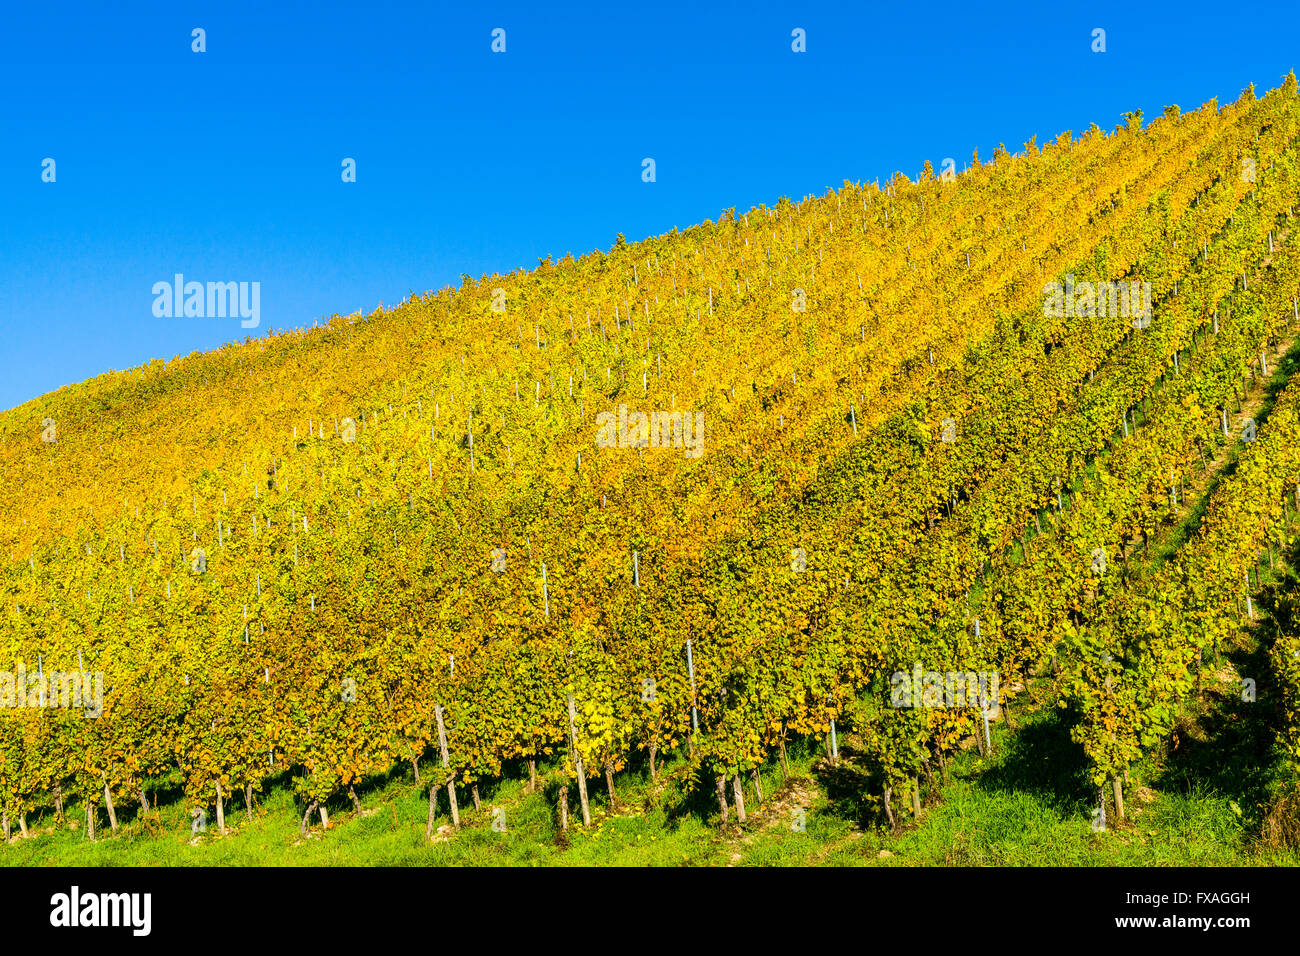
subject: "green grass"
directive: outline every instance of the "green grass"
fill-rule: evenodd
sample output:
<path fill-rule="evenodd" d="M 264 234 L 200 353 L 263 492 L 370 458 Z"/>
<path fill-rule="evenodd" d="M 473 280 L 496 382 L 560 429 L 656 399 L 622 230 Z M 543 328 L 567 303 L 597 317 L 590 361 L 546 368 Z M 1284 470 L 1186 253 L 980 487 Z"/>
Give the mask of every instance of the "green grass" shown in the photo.
<path fill-rule="evenodd" d="M 1235 773 L 1246 758 L 1230 752 L 1249 743 L 1255 729 L 1229 731 L 1231 696 L 1211 696 L 1204 723 L 1219 733 L 1173 754 L 1159 753 L 1138 767 L 1126 797 L 1131 817 L 1124 827 L 1094 834 L 1089 813 L 1095 794 L 1086 783 L 1082 758 L 1060 715 L 1051 706 L 1019 711 L 1015 733 L 995 723 L 993 757 L 965 751 L 950 764 L 947 784 L 936 782 L 919 821 L 912 819 L 906 800 L 895 800 L 901 829 L 891 834 L 872 815 L 874 805 L 844 788 L 850 785 L 851 734 L 846 733 L 840 766 L 832 768 L 814 741 L 790 748 L 790 775 L 784 785 L 780 765 L 763 768 L 764 805 L 755 812 L 753 787 L 747 787 L 748 825 L 720 830 L 713 795 L 690 785 L 682 762 L 666 762 L 656 788 L 642 771 L 618 776 L 619 806 L 612 809 L 600 781 L 590 781 L 592 827 L 581 827 L 574 799 L 568 834 L 561 838 L 556 824 L 554 783 L 528 794 L 524 780 L 510 779 L 482 789 L 483 811 L 475 812 L 466 789 L 459 789 L 463 827 L 443 840 L 426 840 L 427 791 L 397 774 L 360 791 L 364 814 L 358 817 L 345 800 L 331 804 L 328 832 L 315 825 L 306 841 L 299 837 L 300 810 L 283 782 L 271 790 L 248 822 L 242 804 L 227 813 L 228 835 L 193 835 L 181 802 L 163 803 L 147 823 L 137 821 L 138 807 L 120 809 L 120 831 L 111 835 L 103 823 L 94 844 L 84 837 L 84 806 L 58 831 L 50 815 L 32 822 L 34 837 L 14 840 L 0 852 L 0 863 L 21 866 L 467 865 L 472 866 L 978 865 L 1165 866 L 1192 865 L 1297 865 L 1300 854 L 1263 848 L 1256 840 L 1259 801 L 1268 791 L 1258 774 Z M 796 789 L 811 794 L 804 832 L 796 831 L 789 799 Z M 493 807 L 505 808 L 505 832 L 492 829 Z M 438 825 L 448 824 L 445 794 L 440 802 Z"/>

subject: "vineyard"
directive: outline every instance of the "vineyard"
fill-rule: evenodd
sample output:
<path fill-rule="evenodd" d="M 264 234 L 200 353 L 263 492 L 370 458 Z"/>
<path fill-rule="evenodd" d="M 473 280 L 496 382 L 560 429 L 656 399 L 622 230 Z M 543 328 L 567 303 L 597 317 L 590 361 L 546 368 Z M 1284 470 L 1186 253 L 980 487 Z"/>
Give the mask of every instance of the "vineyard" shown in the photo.
<path fill-rule="evenodd" d="M 482 797 L 509 782 L 544 798 L 555 832 L 591 830 L 594 800 L 672 791 L 699 826 L 742 827 L 775 796 L 773 776 L 800 760 L 869 827 L 895 832 L 935 811 L 956 763 L 1024 742 L 1046 713 L 1065 728 L 1088 791 L 1084 833 L 1131 829 L 1140 769 L 1181 742 L 1214 691 L 1260 715 L 1256 831 L 1280 845 L 1300 848 L 1300 560 L 1300 369 L 1290 349 L 1300 331 L 1300 97 L 1293 74 L 1275 91 L 1121 124 L 972 160 L 966 171 L 861 185 L 721 216 L 696 227 L 449 287 L 382 308 L 73 384 L 0 415 L 0 747 L 0 806 L 9 843 L 57 822 L 101 842 L 133 819 L 165 818 L 186 835 L 225 835 L 268 803 L 291 806 L 297 834 L 330 829 L 329 811 L 364 814 L 367 795 L 400 777 L 421 796 L 404 821 L 430 841 L 493 822 Z"/>

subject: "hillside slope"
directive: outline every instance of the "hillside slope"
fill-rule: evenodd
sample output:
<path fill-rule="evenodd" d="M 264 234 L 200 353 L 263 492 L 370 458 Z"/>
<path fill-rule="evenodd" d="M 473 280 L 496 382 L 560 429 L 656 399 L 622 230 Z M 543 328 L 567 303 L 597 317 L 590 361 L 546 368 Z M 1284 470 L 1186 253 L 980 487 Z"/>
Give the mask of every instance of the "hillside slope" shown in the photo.
<path fill-rule="evenodd" d="M 71 801 L 110 812 L 175 770 L 187 805 L 221 817 L 230 794 L 254 795 L 287 769 L 305 813 L 402 762 L 444 794 L 560 754 L 557 815 L 587 813 L 586 780 L 600 778 L 611 792 L 626 765 L 680 750 L 694 784 L 743 817 L 745 789 L 793 736 L 854 732 L 869 799 L 886 819 L 972 736 L 1050 663 L 1094 785 L 1111 787 L 1120 813 L 1124 774 L 1171 727 L 1205 642 L 1228 631 L 1234 590 L 1296 482 L 1296 388 L 1287 389 L 1207 513 L 1202 535 L 1156 572 L 1136 567 L 1136 548 L 1174 520 L 1181 478 L 1238 437 L 1218 425 L 1246 375 L 1293 333 L 1300 276 L 1294 224 L 1300 103 L 1292 76 L 1275 92 L 1161 117 L 997 155 L 947 182 L 929 175 L 725 214 L 696 228 L 419 296 L 397 307 L 72 384 L 0 416 L 0 650 L 16 672 L 102 675 L 102 707 L 6 706 L 0 721 L 0 802 L 8 822 Z M 898 674 L 993 675 L 963 700 L 927 684 L 900 708 Z M 654 438 L 638 448 L 640 414 L 655 414 Z M 1051 282 L 1066 290 L 1069 307 L 1053 308 Z"/>

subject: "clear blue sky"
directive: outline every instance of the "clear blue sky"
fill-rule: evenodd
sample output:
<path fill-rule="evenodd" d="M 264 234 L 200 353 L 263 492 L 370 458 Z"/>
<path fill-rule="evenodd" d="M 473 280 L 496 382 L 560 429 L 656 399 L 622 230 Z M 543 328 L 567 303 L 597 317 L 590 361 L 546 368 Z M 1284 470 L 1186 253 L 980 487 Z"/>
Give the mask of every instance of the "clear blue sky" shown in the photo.
<path fill-rule="evenodd" d="M 7 4 L 0 47 L 0 409 L 95 374 L 365 308 L 474 276 L 536 264 L 539 257 L 608 247 L 620 231 L 631 241 L 739 208 L 902 172 L 914 177 L 926 160 L 988 158 L 1000 142 L 1015 153 L 1029 137 L 1118 125 L 1122 112 L 1232 100 L 1251 81 L 1262 93 L 1297 64 L 1300 3 L 956 3 L 511 5 L 321 2 L 298 4 Z M 155 318 L 151 287 L 179 272 L 192 280 L 261 282 L 261 328 L 248 332 L 230 318 Z M 357 159 L 357 183 L 341 182 L 342 158 Z M 507 53 L 489 50 L 494 27 L 506 28 Z M 642 158 L 656 159 L 657 183 L 641 182 Z M 807 53 L 790 51 L 793 28 L 807 30 Z M 194 27 L 206 29 L 207 53 L 190 52 Z M 1107 53 L 1090 52 L 1094 27 L 1106 29 Z M 56 183 L 40 181 L 45 157 L 56 159 Z"/>

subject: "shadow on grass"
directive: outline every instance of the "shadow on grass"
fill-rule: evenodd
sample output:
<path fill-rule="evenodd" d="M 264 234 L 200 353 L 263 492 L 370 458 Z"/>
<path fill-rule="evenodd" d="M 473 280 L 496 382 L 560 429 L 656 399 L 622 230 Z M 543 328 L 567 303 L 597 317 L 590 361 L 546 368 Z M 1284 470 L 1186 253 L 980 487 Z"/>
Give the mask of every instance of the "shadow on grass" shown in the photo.
<path fill-rule="evenodd" d="M 1096 790 L 1088 779 L 1086 759 L 1082 747 L 1070 738 L 1071 721 L 1066 710 L 1053 708 L 1035 714 L 1017 727 L 1015 733 L 1002 733 L 996 743 L 1001 749 L 995 756 L 997 760 L 972 778 L 974 785 L 988 792 L 1016 792 L 1030 794 L 1064 816 L 1086 816 L 1096 801 Z"/>
<path fill-rule="evenodd" d="M 872 768 L 872 760 L 860 747 L 860 741 L 855 734 L 844 734 L 839 746 L 839 759 L 834 762 L 824 758 L 814 765 L 813 772 L 830 804 L 819 812 L 865 828 L 888 828 L 888 819 L 884 809 L 884 778 Z M 891 803 L 897 819 L 904 795 L 892 796 Z"/>
<path fill-rule="evenodd" d="M 1187 794 L 1206 791 L 1230 798 L 1244 811 L 1247 825 L 1256 828 L 1262 823 L 1262 808 L 1268 806 L 1278 773 L 1271 688 L 1268 683 L 1269 667 L 1266 640 L 1252 647 L 1228 649 L 1223 656 L 1235 666 L 1237 673 L 1257 680 L 1256 700 L 1244 700 L 1240 686 L 1208 683 L 1204 691 L 1204 711 L 1196 722 L 1183 718 L 1175 729 L 1177 745 L 1166 752 L 1154 784 L 1160 788 Z M 1206 655 L 1206 671 L 1213 670 L 1210 654 Z"/>
<path fill-rule="evenodd" d="M 829 762 L 819 768 L 818 778 L 829 800 L 829 805 L 820 811 L 823 815 L 843 820 L 863 828 L 888 828 L 888 821 L 884 811 L 883 788 L 881 781 L 858 764 L 842 760 L 832 767 Z M 890 802 L 897 818 L 900 814 L 902 795 L 895 795 Z"/>
<path fill-rule="evenodd" d="M 665 787 L 660 796 L 661 805 L 664 809 L 666 826 L 671 831 L 675 830 L 692 817 L 705 823 L 721 815 L 714 778 L 701 765 L 688 763 L 665 779 Z M 729 784 L 727 792 L 729 803 L 732 796 Z"/>

